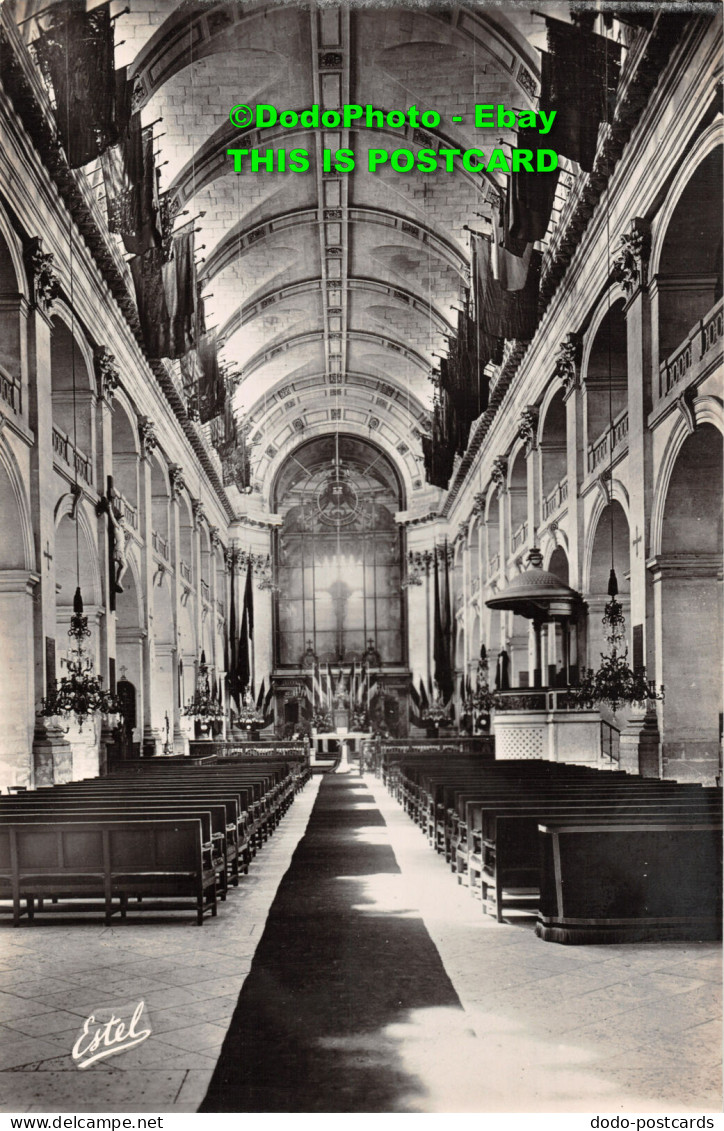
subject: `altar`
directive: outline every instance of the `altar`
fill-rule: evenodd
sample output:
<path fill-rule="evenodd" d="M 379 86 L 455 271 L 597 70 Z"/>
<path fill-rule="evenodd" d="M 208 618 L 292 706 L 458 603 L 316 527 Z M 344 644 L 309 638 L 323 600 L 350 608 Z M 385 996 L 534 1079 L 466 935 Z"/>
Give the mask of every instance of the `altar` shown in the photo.
<path fill-rule="evenodd" d="M 333 768 L 343 757 L 343 748 L 346 744 L 347 756 L 351 762 L 359 761 L 361 753 L 363 740 L 370 736 L 365 732 L 349 732 L 343 729 L 337 731 L 321 732 L 312 731 L 310 746 L 310 767 L 314 770 L 315 766 L 318 770 Z"/>

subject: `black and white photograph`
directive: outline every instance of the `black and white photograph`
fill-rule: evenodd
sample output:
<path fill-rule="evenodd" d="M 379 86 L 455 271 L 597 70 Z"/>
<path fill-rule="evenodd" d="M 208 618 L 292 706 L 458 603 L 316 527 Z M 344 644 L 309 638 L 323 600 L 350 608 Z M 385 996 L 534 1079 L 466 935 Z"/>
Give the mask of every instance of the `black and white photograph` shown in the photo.
<path fill-rule="evenodd" d="M 494 1131 L 512 1114 L 584 1130 L 715 1127 L 722 1114 L 723 378 L 723 32 L 721 0 L 469 0 L 5 0 L 0 6 L 0 1115 L 6 1127 L 127 1127 L 171 1131 L 239 1115 L 374 1113 L 486 1117 Z"/>

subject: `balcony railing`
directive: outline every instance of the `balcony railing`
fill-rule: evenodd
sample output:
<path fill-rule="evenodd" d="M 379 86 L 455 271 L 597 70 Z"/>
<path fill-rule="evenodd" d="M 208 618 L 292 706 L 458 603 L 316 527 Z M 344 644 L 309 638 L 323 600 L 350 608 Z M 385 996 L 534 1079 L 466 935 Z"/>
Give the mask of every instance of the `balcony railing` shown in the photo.
<path fill-rule="evenodd" d="M 550 494 L 544 498 L 542 507 L 543 519 L 546 520 L 566 502 L 568 497 L 568 482 L 566 477 L 558 483 Z"/>
<path fill-rule="evenodd" d="M 118 494 L 122 505 L 125 519 L 132 528 L 137 531 L 139 522 L 138 512 L 138 508 L 127 499 L 124 495 L 119 492 Z"/>
<path fill-rule="evenodd" d="M 21 394 L 21 386 L 19 381 L 0 370 L 0 397 L 12 410 L 15 414 L 20 414 L 22 409 Z"/>
<path fill-rule="evenodd" d="M 180 560 L 179 565 L 180 574 L 187 582 L 191 583 L 192 579 L 191 569 L 187 562 L 183 560 Z"/>
<path fill-rule="evenodd" d="M 511 541 L 511 551 L 514 553 L 524 544 L 527 538 L 527 522 L 523 522 L 513 533 Z"/>
<path fill-rule="evenodd" d="M 53 425 L 53 449 L 56 455 L 77 473 L 78 477 L 88 485 L 92 485 L 92 467 L 90 458 L 73 444 L 67 434 L 57 427 Z"/>
<path fill-rule="evenodd" d="M 589 445 L 588 456 L 588 470 L 591 474 L 602 464 L 627 440 L 629 427 L 628 411 L 624 410 L 614 421 L 612 427 L 608 428 L 595 442 Z"/>
<path fill-rule="evenodd" d="M 686 381 L 688 375 L 695 365 L 720 344 L 724 336 L 724 299 L 720 299 L 704 318 L 695 324 L 687 337 L 667 359 L 662 362 L 659 368 L 659 396 L 664 397 L 676 386 Z"/>
<path fill-rule="evenodd" d="M 579 703 L 575 695 L 571 694 L 571 688 L 513 688 L 498 692 L 501 700 L 500 705 L 495 709 L 501 711 L 537 711 L 542 712 L 568 710 L 594 710 L 583 706 Z"/>
<path fill-rule="evenodd" d="M 167 561 L 169 558 L 169 540 L 165 538 L 158 532 L 152 529 L 152 534 L 151 536 L 153 549 L 162 557 Z"/>

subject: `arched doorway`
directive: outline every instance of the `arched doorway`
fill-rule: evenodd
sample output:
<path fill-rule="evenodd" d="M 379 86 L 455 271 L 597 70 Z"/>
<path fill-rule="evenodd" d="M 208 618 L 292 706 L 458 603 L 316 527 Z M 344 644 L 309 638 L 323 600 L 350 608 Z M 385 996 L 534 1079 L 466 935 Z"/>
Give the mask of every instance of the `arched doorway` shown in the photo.
<path fill-rule="evenodd" d="M 662 710 L 662 754 L 664 776 L 712 781 L 720 772 L 720 736 L 722 704 L 721 658 L 722 626 L 721 570 L 722 566 L 722 435 L 713 424 L 703 423 L 684 441 L 674 465 L 666 496 L 662 523 L 661 552 L 653 564 L 660 675 L 666 695 Z"/>
<path fill-rule="evenodd" d="M 143 643 L 144 639 L 143 612 L 138 583 L 137 567 L 135 559 L 123 577 L 123 592 L 116 595 L 116 661 L 117 687 L 123 706 L 122 714 L 123 718 L 114 754 L 121 759 L 140 756 L 143 724 Z"/>
<path fill-rule="evenodd" d="M 177 686 L 177 655 L 175 623 L 170 578 L 165 569 L 159 569 L 156 575 L 153 593 L 153 644 L 154 665 L 152 681 L 151 722 L 154 739 L 169 752 L 174 739 L 174 720 L 179 701 Z"/>
<path fill-rule="evenodd" d="M 602 654 L 608 651 L 602 619 L 605 606 L 609 599 L 608 590 L 611 567 L 615 569 L 618 586 L 618 599 L 621 603 L 628 627 L 630 624 L 630 553 L 628 520 L 621 504 L 614 500 L 602 508 L 597 520 L 591 548 L 588 584 L 584 599 L 588 607 L 586 627 L 586 650 L 587 666 L 595 669 L 599 666 Z M 630 638 L 626 643 L 631 647 Z"/>
<path fill-rule="evenodd" d="M 56 676 L 60 680 L 66 672 L 69 643 L 68 633 L 73 615 L 76 591 L 79 587 L 90 636 L 83 644 L 85 653 L 91 661 L 95 673 L 102 672 L 102 623 L 105 612 L 102 602 L 98 551 L 85 500 L 61 514 L 55 533 L 56 598 Z M 53 773 L 53 782 L 68 781 L 98 775 L 100 767 L 100 717 L 90 717 L 80 726 L 72 719 L 69 724 L 66 750 L 57 752 Z"/>
<path fill-rule="evenodd" d="M 27 518 L 28 508 L 18 476 L 10 461 L 6 467 L 4 452 L 0 457 L 0 530 L 5 533 L 0 538 L 0 622 L 4 628 L 2 633 L 4 674 L 0 684 L 0 714 L 3 729 L 2 758 L 0 762 L 0 790 L 9 785 L 32 785 L 32 764 L 31 755 L 35 709 L 33 625 L 34 618 L 32 593 L 38 578 L 28 567 L 28 550 L 31 544 Z M 45 689 L 39 687 L 38 696 L 42 695 Z"/>

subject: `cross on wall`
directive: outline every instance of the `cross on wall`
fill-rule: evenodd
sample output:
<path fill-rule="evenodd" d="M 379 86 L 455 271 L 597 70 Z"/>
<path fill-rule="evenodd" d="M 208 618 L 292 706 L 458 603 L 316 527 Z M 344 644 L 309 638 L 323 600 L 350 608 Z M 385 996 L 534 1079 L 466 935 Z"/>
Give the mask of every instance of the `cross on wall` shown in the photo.
<path fill-rule="evenodd" d="M 638 530 L 638 526 L 636 526 L 636 537 L 632 540 L 632 544 L 635 548 L 635 553 L 637 558 L 639 555 L 639 545 L 642 541 L 642 536 Z"/>
<path fill-rule="evenodd" d="M 50 541 L 46 540 L 46 547 L 43 552 L 43 556 L 47 562 L 47 568 L 50 569 L 50 564 L 53 560 L 53 555 L 50 553 L 49 542 Z"/>

